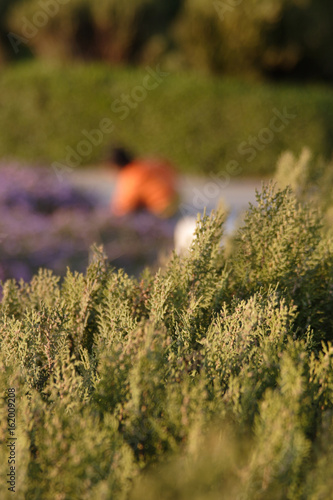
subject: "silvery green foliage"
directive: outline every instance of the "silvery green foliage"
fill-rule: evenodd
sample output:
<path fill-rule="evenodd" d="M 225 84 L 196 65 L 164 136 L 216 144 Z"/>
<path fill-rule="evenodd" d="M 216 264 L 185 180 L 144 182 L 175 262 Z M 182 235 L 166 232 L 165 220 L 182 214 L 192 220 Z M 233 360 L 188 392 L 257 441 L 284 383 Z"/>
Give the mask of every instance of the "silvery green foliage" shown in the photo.
<path fill-rule="evenodd" d="M 318 224 L 318 214 L 308 207 L 299 204 L 289 188 L 280 191 L 269 184 L 257 198 L 257 204 L 250 207 L 243 225 L 227 253 L 220 245 L 224 218 L 220 212 L 199 218 L 190 252 L 182 256 L 173 253 L 163 267 L 154 273 L 147 269 L 137 280 L 110 267 L 101 247 L 92 248 L 91 262 L 85 274 L 68 272 L 62 281 L 43 269 L 28 283 L 8 281 L 3 285 L 0 313 L 0 417 L 1 475 L 7 474 L 6 449 L 7 430 L 5 390 L 15 386 L 17 410 L 17 499 L 58 499 L 198 499 L 325 499 L 330 497 L 332 488 L 333 363 L 332 330 L 332 256 L 327 237 Z M 1 498 L 10 498 L 5 483 L 1 483 Z"/>
<path fill-rule="evenodd" d="M 322 158 L 314 155 L 310 148 L 305 147 L 298 158 L 292 152 L 288 151 L 282 153 L 277 163 L 275 178 L 279 187 L 283 187 L 290 186 L 299 201 L 313 203 L 321 209 L 323 216 L 323 222 L 330 230 L 332 226 L 333 206 L 332 184 L 333 176 L 332 161 L 327 162 Z"/>
<path fill-rule="evenodd" d="M 332 274 L 332 242 L 323 232 L 322 215 L 316 206 L 304 206 L 296 200 L 289 187 L 279 191 L 271 184 L 263 187 L 262 194 L 257 193 L 257 206 L 252 206 L 245 218 L 245 223 L 236 236 L 234 250 L 229 263 L 236 294 L 242 297 L 249 297 L 262 286 L 266 291 L 270 285 L 277 286 L 278 293 L 298 306 L 298 336 L 304 336 L 311 325 L 315 330 L 315 337 L 319 342 L 324 338 L 333 339 L 332 307 L 333 303 Z"/>

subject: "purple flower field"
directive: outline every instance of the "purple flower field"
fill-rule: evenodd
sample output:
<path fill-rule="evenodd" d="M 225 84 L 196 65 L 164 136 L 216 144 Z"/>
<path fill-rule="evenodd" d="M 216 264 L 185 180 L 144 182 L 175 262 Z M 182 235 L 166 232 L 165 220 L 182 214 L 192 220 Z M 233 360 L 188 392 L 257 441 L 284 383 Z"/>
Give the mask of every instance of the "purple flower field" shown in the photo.
<path fill-rule="evenodd" d="M 11 278 L 28 280 L 42 266 L 53 270 L 63 276 L 68 265 L 73 270 L 84 271 L 89 261 L 89 249 L 93 243 L 102 244 L 112 264 L 116 267 L 124 267 L 128 273 L 137 274 L 147 265 L 154 264 L 162 254 L 170 251 L 173 245 L 173 225 L 168 221 L 162 221 L 146 214 L 138 214 L 117 219 L 111 216 L 107 208 L 99 204 L 97 200 L 79 191 L 65 181 L 59 182 L 52 171 L 46 167 L 22 167 L 16 164 L 0 164 L 0 280 Z"/>

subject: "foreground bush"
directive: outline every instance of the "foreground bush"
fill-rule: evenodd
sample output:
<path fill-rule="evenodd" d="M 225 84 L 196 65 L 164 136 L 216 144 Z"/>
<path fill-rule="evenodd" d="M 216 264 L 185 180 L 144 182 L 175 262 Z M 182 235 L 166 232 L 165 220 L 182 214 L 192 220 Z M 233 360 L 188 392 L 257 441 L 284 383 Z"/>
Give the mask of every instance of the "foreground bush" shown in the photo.
<path fill-rule="evenodd" d="M 302 202 L 310 202 L 319 207 L 323 216 L 322 222 L 326 229 L 331 232 L 332 228 L 333 214 L 333 196 L 332 189 L 333 177 L 332 158 L 327 162 L 321 157 L 317 157 L 308 147 L 304 148 L 299 156 L 294 155 L 290 150 L 282 153 L 277 163 L 275 178 L 280 187 L 291 186 L 298 200 Z"/>
<path fill-rule="evenodd" d="M 168 263 L 154 275 L 147 269 L 138 280 L 109 267 L 103 253 L 97 247 L 85 275 L 69 271 L 62 282 L 49 271 L 42 270 L 27 284 L 8 280 L 3 286 L 0 318 L 1 454 L 0 467 L 2 478 L 8 473 L 6 442 L 8 435 L 6 389 L 14 388 L 16 393 L 17 422 L 16 498 L 22 499 L 144 499 L 193 498 L 199 500 L 226 498 L 267 499 L 329 499 L 332 490 L 333 362 L 332 332 L 333 306 L 332 245 L 318 225 L 317 215 L 308 207 L 299 205 L 288 188 L 279 192 L 269 185 L 258 198 L 258 205 L 251 207 L 230 252 L 226 254 L 220 245 L 224 215 L 217 213 L 198 221 L 195 238 L 188 256 L 172 255 Z M 6 486 L 2 481 L 1 499 L 11 498 Z"/>

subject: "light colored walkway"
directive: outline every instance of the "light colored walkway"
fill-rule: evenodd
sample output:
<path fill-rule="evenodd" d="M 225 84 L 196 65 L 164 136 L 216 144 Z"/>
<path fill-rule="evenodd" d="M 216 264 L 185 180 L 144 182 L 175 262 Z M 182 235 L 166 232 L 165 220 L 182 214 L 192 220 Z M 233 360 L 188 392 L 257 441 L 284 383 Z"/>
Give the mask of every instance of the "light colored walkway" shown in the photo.
<path fill-rule="evenodd" d="M 260 180 L 252 180 L 242 179 L 235 177 L 226 182 L 219 181 L 217 177 L 213 178 L 207 178 L 195 176 L 180 176 L 179 187 L 182 202 L 181 206 L 181 210 L 184 215 L 195 215 L 199 212 L 203 212 L 205 205 L 208 212 L 217 207 L 220 201 L 229 209 L 230 213 L 226 230 L 231 230 L 234 226 L 235 221 L 243 210 L 247 210 L 249 202 L 255 203 L 255 189 L 260 191 L 262 183 Z M 101 205 L 107 206 L 111 199 L 115 184 L 115 176 L 101 168 L 97 167 L 88 169 L 76 170 L 68 174 L 68 178 L 76 186 L 85 191 L 90 191 Z"/>

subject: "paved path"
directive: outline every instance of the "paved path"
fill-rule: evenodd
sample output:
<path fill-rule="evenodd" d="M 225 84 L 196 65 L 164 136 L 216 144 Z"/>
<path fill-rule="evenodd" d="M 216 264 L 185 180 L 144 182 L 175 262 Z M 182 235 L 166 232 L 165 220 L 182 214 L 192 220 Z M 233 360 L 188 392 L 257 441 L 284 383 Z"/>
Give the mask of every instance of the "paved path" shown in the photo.
<path fill-rule="evenodd" d="M 261 180 L 231 178 L 227 183 L 209 178 L 182 175 L 179 181 L 179 189 L 182 201 L 182 211 L 185 215 L 190 214 L 195 215 L 199 212 L 203 212 L 206 205 L 208 212 L 217 207 L 221 199 L 231 213 L 228 220 L 227 229 L 231 230 L 234 226 L 235 221 L 241 212 L 247 209 L 249 202 L 255 203 L 255 189 L 261 190 Z M 90 191 L 102 205 L 106 206 L 112 196 L 115 184 L 115 175 L 100 168 L 96 167 L 97 168 L 74 171 L 68 175 L 69 179 L 78 187 L 86 191 Z"/>

